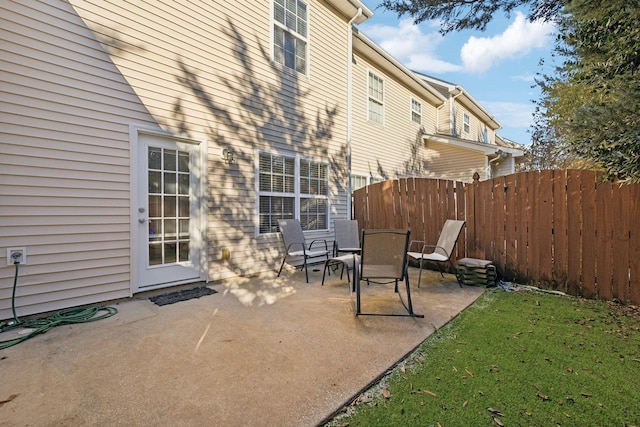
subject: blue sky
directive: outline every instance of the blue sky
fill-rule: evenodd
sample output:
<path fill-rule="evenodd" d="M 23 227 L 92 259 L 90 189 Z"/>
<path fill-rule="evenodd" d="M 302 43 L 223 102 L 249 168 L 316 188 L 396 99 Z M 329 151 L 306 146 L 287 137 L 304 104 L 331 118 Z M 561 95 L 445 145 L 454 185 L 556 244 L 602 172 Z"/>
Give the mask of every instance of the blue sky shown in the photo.
<path fill-rule="evenodd" d="M 527 21 L 524 10 L 515 12 L 508 18 L 501 13 L 497 14 L 485 32 L 474 31 L 452 32 L 443 37 L 439 32 L 439 24 L 433 21 L 424 22 L 416 26 L 410 17 L 398 18 L 396 14 L 377 7 L 380 1 L 370 0 L 365 2 L 374 12 L 374 17 L 357 26 L 360 30 L 408 68 L 460 85 L 487 109 L 503 126 L 497 133 L 518 143 L 529 145 L 531 138 L 529 130 L 535 105 L 531 101 L 539 98 L 538 88 L 532 88 L 536 74 L 541 71 L 539 64 L 541 58 L 550 59 L 555 34 L 553 24 L 540 22 L 532 23 Z"/>

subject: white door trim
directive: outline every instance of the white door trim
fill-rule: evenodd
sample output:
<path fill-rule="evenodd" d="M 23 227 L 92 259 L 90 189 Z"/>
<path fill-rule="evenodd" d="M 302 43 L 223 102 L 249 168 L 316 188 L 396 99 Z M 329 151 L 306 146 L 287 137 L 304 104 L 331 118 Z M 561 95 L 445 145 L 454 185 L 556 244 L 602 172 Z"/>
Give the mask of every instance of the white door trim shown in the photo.
<path fill-rule="evenodd" d="M 199 190 L 196 194 L 200 201 L 199 206 L 199 227 L 201 231 L 199 245 L 199 280 L 208 281 L 207 245 L 207 190 L 208 186 L 207 177 L 207 139 L 199 140 L 176 135 L 154 128 L 137 124 L 129 124 L 130 142 L 130 294 L 162 287 L 174 286 L 192 281 L 166 283 L 156 286 L 145 286 L 142 290 L 138 285 L 140 279 L 139 264 L 145 261 L 140 259 L 138 247 L 141 243 L 138 228 L 138 219 L 139 215 L 138 208 L 140 204 L 138 186 L 138 176 L 141 159 L 138 153 L 140 135 L 156 136 L 163 138 L 169 138 L 176 141 L 199 146 L 200 162 L 199 168 L 201 172 Z"/>

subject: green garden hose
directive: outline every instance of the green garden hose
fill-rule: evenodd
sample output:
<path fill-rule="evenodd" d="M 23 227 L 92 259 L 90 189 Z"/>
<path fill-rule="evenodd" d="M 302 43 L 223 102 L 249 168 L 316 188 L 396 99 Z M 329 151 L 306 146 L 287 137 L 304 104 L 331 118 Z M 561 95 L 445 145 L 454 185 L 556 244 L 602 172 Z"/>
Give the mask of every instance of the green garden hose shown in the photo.
<path fill-rule="evenodd" d="M 22 321 L 17 317 L 15 309 L 15 293 L 17 285 L 19 263 L 15 262 L 15 273 L 12 297 L 13 322 L 6 325 L 0 324 L 0 332 L 4 332 L 20 328 L 27 330 L 31 329 L 31 332 L 16 338 L 0 341 L 0 350 L 10 347 L 26 340 L 34 336 L 45 332 L 51 328 L 58 326 L 70 324 L 90 322 L 107 318 L 113 316 L 118 312 L 116 308 L 110 307 L 81 307 L 69 308 L 58 311 L 51 316 L 46 318 Z"/>

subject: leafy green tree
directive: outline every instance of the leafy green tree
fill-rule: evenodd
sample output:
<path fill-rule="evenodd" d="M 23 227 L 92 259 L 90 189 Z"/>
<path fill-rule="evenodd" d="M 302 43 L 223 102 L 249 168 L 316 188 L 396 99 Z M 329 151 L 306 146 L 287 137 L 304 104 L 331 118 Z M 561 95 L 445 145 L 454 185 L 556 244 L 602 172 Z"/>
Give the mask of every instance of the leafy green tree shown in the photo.
<path fill-rule="evenodd" d="M 547 143 L 568 148 L 572 155 L 596 162 L 603 169 L 606 178 L 640 182 L 640 80 L 637 73 L 640 62 L 640 5 L 638 0 L 612 0 L 608 1 L 584 0 L 574 0 L 567 4 L 566 12 L 559 20 L 559 38 L 555 50 L 565 61 L 557 68 L 555 76 L 544 76 L 538 82 L 543 94 L 538 106 L 544 113 L 544 119 L 536 122 L 538 131 L 547 126 Z"/>
<path fill-rule="evenodd" d="M 381 6 L 402 16 L 409 15 L 418 23 L 427 20 L 440 20 L 442 33 L 467 29 L 484 30 L 496 13 L 502 10 L 507 16 L 518 7 L 529 10 L 528 18 L 533 21 L 539 19 L 558 22 L 559 35 L 554 50 L 555 57 L 562 61 L 553 75 L 540 76 L 537 82 L 543 94 L 537 105 L 532 132 L 533 143 L 528 152 L 532 168 L 574 166 L 578 163 L 603 170 L 605 177 L 640 182 L 640 81 L 637 76 L 640 65 L 640 0 L 383 0 Z"/>
<path fill-rule="evenodd" d="M 400 16 L 410 15 L 416 24 L 428 20 L 439 20 L 441 24 L 441 31 L 444 35 L 449 32 L 467 29 L 485 30 L 487 25 L 498 11 L 503 11 L 508 17 L 516 8 L 524 8 L 530 10 L 528 19 L 532 21 L 540 19 L 547 21 L 555 19 L 564 6 L 564 0 L 384 0 L 379 4 L 386 9 L 395 12 Z"/>

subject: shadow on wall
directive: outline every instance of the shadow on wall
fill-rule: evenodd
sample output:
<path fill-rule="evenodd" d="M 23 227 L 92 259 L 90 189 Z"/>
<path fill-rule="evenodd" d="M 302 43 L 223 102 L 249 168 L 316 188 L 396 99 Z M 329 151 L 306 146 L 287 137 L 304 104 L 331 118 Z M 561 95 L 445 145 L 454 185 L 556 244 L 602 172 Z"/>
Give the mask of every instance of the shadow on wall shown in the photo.
<path fill-rule="evenodd" d="M 384 180 L 413 176 L 414 177 L 423 177 L 427 176 L 428 161 L 426 159 L 423 138 L 423 131 L 419 129 L 416 133 L 416 137 L 412 140 L 407 140 L 406 143 L 410 148 L 409 157 L 403 161 L 401 166 L 392 171 L 386 171 L 379 160 L 376 160 L 376 174 L 374 174 L 370 167 L 370 172 L 371 176 L 381 177 Z"/>
<path fill-rule="evenodd" d="M 218 242 L 233 242 L 238 251 L 246 248 L 247 253 L 251 253 L 252 263 L 273 264 L 280 255 L 280 242 L 276 235 L 267 235 L 255 238 L 257 210 L 255 191 L 255 149 L 286 149 L 312 158 L 327 159 L 329 143 L 332 139 L 335 120 L 340 112 L 338 106 L 325 105 L 317 110 L 314 118 L 309 117 L 309 108 L 304 105 L 310 93 L 303 90 L 296 74 L 284 71 L 271 61 L 268 47 L 261 44 L 258 35 L 254 44 L 249 45 L 232 20 L 227 18 L 227 27 L 222 30 L 233 46 L 230 53 L 241 67 L 237 72 L 223 67 L 207 71 L 216 74 L 226 87 L 223 100 L 201 81 L 203 72 L 191 66 L 182 58 L 176 59 L 181 73 L 176 79 L 205 107 L 211 118 L 208 133 L 212 155 L 208 160 L 209 192 L 208 196 L 209 240 L 208 257 L 210 263 L 222 263 L 222 246 L 218 247 Z M 330 187 L 333 194 L 346 191 L 346 144 L 330 161 L 332 181 Z M 174 118 L 179 122 L 178 129 L 189 131 L 188 113 L 184 108 L 179 97 L 173 105 Z M 224 265 L 238 275 L 253 271 L 242 255 L 239 259 L 232 257 Z M 233 147 L 236 161 L 233 165 L 224 164 L 217 154 L 225 147 Z M 268 250 L 259 250 L 258 243 L 272 242 Z M 269 64 L 271 73 L 265 73 L 262 64 Z M 257 72 L 256 61 L 260 61 L 260 71 Z M 234 106 L 230 107 L 228 98 L 234 100 Z M 257 53 L 254 46 L 259 46 Z"/>

